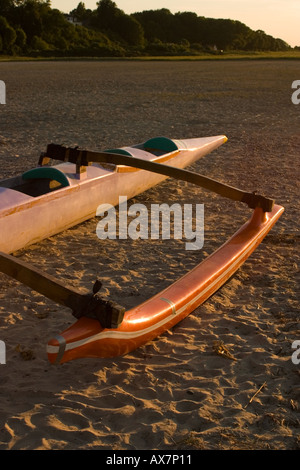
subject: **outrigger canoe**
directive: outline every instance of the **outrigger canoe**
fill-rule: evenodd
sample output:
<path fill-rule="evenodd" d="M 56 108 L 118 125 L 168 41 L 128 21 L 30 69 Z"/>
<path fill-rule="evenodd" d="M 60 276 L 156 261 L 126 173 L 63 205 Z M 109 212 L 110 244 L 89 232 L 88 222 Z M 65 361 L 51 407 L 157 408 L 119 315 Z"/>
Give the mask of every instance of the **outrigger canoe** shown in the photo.
<path fill-rule="evenodd" d="M 203 149 L 193 156 L 196 140 L 191 141 L 172 141 L 177 149 L 153 149 L 153 141 L 149 150 L 140 146 L 98 153 L 51 144 L 43 158 L 56 158 L 75 165 L 77 174 L 88 170 L 89 165 L 114 165 L 113 170 L 108 170 L 123 176 L 138 175 L 135 180 L 144 186 L 141 176 L 148 179 L 152 174 L 159 178 L 172 177 L 198 185 L 230 199 L 244 203 L 253 210 L 251 218 L 221 247 L 191 271 L 166 289 L 140 305 L 127 311 L 112 300 L 103 299 L 98 293 L 102 285 L 96 282 L 92 293 L 79 293 L 58 280 L 6 253 L 0 253 L 0 270 L 64 306 L 68 306 L 77 320 L 73 325 L 50 340 L 47 346 L 48 359 L 52 363 L 60 364 L 76 359 L 90 357 L 113 357 L 125 354 L 154 339 L 183 319 L 200 305 L 226 282 L 251 254 L 272 228 L 285 209 L 270 199 L 255 193 L 249 193 L 181 168 L 182 161 L 176 160 L 176 156 L 183 155 L 186 166 L 203 154 Z M 225 137 L 221 136 L 205 142 L 210 145 L 208 152 L 225 141 Z M 149 154 L 136 154 L 132 148 Z M 176 162 L 177 167 L 168 164 L 173 153 L 172 165 Z M 103 166 L 94 166 L 94 168 L 104 170 Z M 163 145 L 168 143 L 162 138 Z M 134 190 L 141 192 L 140 188 Z"/>
<path fill-rule="evenodd" d="M 56 234 L 90 218 L 95 217 L 97 208 L 100 204 L 105 203 L 116 206 L 119 202 L 119 195 L 125 195 L 129 199 L 143 192 L 167 178 L 160 174 L 139 170 L 122 165 L 105 165 L 93 162 L 85 166 L 67 161 L 51 166 L 47 165 L 49 158 L 47 154 L 42 154 L 37 167 L 25 172 L 19 176 L 0 181 L 0 252 L 11 253 Z M 163 137 L 152 138 L 144 143 L 119 149 L 113 149 L 106 151 L 151 162 L 165 163 L 174 167 L 183 168 L 194 163 L 202 157 L 221 146 L 227 139 L 224 135 L 194 139 L 174 140 Z"/>

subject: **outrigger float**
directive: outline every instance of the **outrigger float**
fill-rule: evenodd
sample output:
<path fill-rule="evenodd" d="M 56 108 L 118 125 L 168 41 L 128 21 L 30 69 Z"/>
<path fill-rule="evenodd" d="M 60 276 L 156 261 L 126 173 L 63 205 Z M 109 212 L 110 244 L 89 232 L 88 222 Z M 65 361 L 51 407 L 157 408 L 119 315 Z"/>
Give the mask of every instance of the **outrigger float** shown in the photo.
<path fill-rule="evenodd" d="M 46 153 L 41 155 L 38 167 L 18 177 L 0 181 L 0 271 L 12 277 L 63 306 L 69 307 L 77 321 L 70 327 L 49 341 L 47 348 L 49 362 L 59 364 L 83 357 L 113 357 L 125 354 L 152 340 L 179 322 L 206 300 L 228 280 L 262 241 L 284 211 L 283 207 L 275 204 L 273 200 L 257 194 L 246 192 L 196 173 L 183 169 L 227 141 L 225 136 L 212 137 L 177 141 L 162 137 L 151 139 L 142 144 L 99 152 L 95 152 L 52 144 L 48 145 Z M 253 211 L 252 216 L 225 244 L 183 277 L 161 292 L 140 305 L 127 311 L 117 303 L 100 295 L 101 283 L 96 281 L 92 292 L 78 292 L 64 283 L 11 255 L 15 251 L 95 216 L 97 207 L 103 202 L 117 206 L 121 193 L 130 198 L 161 182 L 168 177 L 189 182 L 233 200 L 247 204 Z M 64 162 L 50 167 L 50 160 L 59 160 Z"/>

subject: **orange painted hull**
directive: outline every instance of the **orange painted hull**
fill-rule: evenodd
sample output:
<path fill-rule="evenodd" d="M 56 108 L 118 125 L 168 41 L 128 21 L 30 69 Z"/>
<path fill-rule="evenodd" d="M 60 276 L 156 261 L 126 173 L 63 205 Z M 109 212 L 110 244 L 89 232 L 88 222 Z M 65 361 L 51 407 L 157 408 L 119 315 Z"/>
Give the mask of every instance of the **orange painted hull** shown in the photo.
<path fill-rule="evenodd" d="M 97 320 L 82 318 L 69 328 L 49 341 L 47 348 L 48 358 L 51 363 L 64 363 L 75 359 L 87 357 L 113 357 L 123 355 L 152 340 L 174 326 L 192 312 L 223 285 L 243 263 L 261 242 L 284 211 L 283 207 L 276 205 L 271 213 L 265 213 L 259 208 L 255 209 L 251 219 L 244 225 L 223 245 L 215 252 L 191 271 L 173 284 L 144 303 L 126 312 L 122 323 L 118 329 L 103 329 Z"/>

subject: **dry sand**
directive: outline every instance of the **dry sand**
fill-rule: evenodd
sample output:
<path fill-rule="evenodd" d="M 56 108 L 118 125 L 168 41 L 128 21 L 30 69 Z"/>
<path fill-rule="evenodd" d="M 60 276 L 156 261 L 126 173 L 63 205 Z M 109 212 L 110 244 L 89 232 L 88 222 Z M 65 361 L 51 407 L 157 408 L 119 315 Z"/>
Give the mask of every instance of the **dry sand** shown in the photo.
<path fill-rule="evenodd" d="M 39 154 L 49 142 L 75 144 L 95 150 L 132 144 L 157 135 L 181 138 L 226 134 L 230 142 L 193 166 L 197 171 L 248 190 L 259 190 L 285 207 L 285 213 L 270 234 L 234 277 L 209 300 L 173 329 L 154 341 L 124 357 L 111 359 L 83 359 L 55 367 L 48 364 L 45 348 L 49 339 L 74 322 L 69 312 L 4 275 L 0 275 L 0 339 L 6 343 L 8 364 L 0 366 L 0 450 L 73 449 L 140 450 L 299 449 L 300 366 L 292 362 L 292 342 L 300 339 L 298 324 L 299 276 L 299 201 L 300 107 L 291 103 L 291 83 L 299 77 L 299 61 L 185 62 L 105 62 L 0 63 L 0 77 L 7 85 L 7 105 L 1 105 L 0 152 L 1 158 L 0 177 L 15 175 L 35 165 Z M 172 241 L 99 241 L 95 234 L 97 218 L 19 252 L 18 256 L 73 285 L 90 289 L 97 278 L 103 279 L 105 291 L 128 307 L 138 304 L 181 276 L 229 237 L 250 215 L 249 210 L 201 190 L 175 181 L 167 181 L 134 200 L 147 204 L 166 202 L 205 202 L 205 246 L 200 252 L 185 252 L 183 243 Z M 215 350 L 216 341 L 224 343 L 235 359 L 219 356 Z"/>

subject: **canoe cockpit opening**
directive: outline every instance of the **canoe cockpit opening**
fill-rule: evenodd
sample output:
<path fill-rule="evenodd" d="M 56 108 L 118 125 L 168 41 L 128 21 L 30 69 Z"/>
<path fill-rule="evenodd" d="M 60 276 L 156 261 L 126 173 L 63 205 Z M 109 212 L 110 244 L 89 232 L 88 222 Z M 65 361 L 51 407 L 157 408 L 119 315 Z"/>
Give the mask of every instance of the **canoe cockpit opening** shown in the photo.
<path fill-rule="evenodd" d="M 164 137 L 156 137 L 148 140 L 139 147 L 142 148 L 142 149 L 157 156 L 159 156 L 179 150 L 178 149 L 178 147 L 174 141 L 168 138 Z"/>
<path fill-rule="evenodd" d="M 66 187 L 70 185 L 68 179 L 64 173 L 57 169 L 52 167 L 38 167 L 40 168 L 35 168 L 26 172 L 22 175 L 22 179 L 25 183 L 18 189 L 21 191 L 31 196 L 35 197 Z"/>
<path fill-rule="evenodd" d="M 141 144 L 139 144 L 133 147 L 147 152 L 152 154 L 156 156 L 161 156 L 178 150 L 179 148 L 175 142 L 175 141 L 165 137 L 156 137 L 152 138 Z M 116 148 L 114 149 L 105 150 L 105 152 L 119 154 L 129 156 L 135 156 L 131 152 L 126 149 L 128 148 Z"/>
<path fill-rule="evenodd" d="M 107 153 L 122 154 L 120 155 L 132 156 L 132 154 L 128 151 L 124 149 L 120 148 L 115 148 L 117 149 L 112 149 L 106 150 L 103 152 Z"/>
<path fill-rule="evenodd" d="M 35 168 L 28 171 L 23 174 L 22 177 L 24 180 L 28 180 L 45 179 L 52 180 L 57 183 L 61 185 L 61 187 L 65 187 L 70 185 L 70 184 L 67 178 L 64 173 L 63 173 L 59 170 L 55 168 L 49 167 L 41 167 L 39 168 Z"/>
<path fill-rule="evenodd" d="M 0 187 L 8 188 L 32 197 L 37 197 L 57 190 L 70 185 L 70 182 L 64 173 L 57 169 L 52 167 L 39 167 L 26 172 L 22 175 L 4 180 L 1 182 Z"/>

